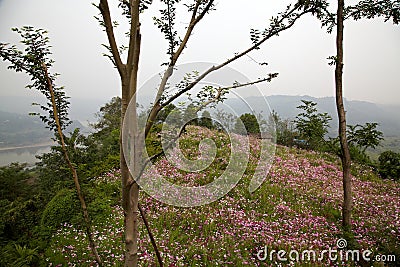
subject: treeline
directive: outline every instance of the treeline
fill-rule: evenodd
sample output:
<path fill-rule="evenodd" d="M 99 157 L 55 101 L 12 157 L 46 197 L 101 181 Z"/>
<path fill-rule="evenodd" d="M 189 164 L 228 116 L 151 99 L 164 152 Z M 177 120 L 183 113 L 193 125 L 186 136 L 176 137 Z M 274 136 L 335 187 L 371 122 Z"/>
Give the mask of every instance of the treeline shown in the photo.
<path fill-rule="evenodd" d="M 291 146 L 323 152 L 331 153 L 341 157 L 341 152 L 339 138 L 338 136 L 333 138 L 328 136 L 329 122 L 332 118 L 326 113 L 319 113 L 315 102 L 302 100 L 302 105 L 298 106 L 299 112 L 294 120 L 284 119 L 280 117 L 277 113 L 273 111 L 270 118 L 274 122 L 276 129 L 276 141 L 278 145 Z M 347 139 L 350 151 L 351 159 L 356 162 L 373 167 L 378 172 L 381 177 L 397 180 L 400 180 L 400 154 L 392 151 L 386 151 L 380 154 L 377 162 L 373 161 L 366 153 L 367 149 L 373 149 L 379 146 L 384 137 L 382 132 L 378 130 L 378 123 L 374 122 L 368 122 L 364 124 L 347 125 Z"/>
<path fill-rule="evenodd" d="M 165 110 L 158 115 L 153 131 L 157 132 L 161 131 L 161 126 L 168 116 L 172 117 L 168 122 L 178 124 L 189 120 L 186 118 L 196 118 L 187 123 L 213 129 L 221 130 L 225 129 L 238 134 L 257 134 L 264 133 L 264 135 L 274 140 L 276 144 L 290 147 L 295 146 L 304 149 L 330 153 L 342 157 L 341 152 L 339 136 L 334 137 L 328 136 L 330 125 L 331 117 L 327 112 L 322 113 L 318 111 L 317 103 L 306 100 L 301 100 L 302 104 L 297 107 L 298 113 L 294 120 L 282 118 L 276 111 L 272 111 L 267 118 L 260 114 L 255 114 L 245 113 L 238 117 L 222 110 L 217 110 L 211 115 L 209 111 L 203 111 L 198 119 L 197 116 L 197 109 L 191 104 L 184 108 L 178 108 L 171 103 Z M 366 150 L 377 148 L 384 139 L 383 133 L 377 129 L 379 125 L 377 122 L 368 122 L 364 124 L 347 125 L 347 139 L 350 151 L 351 160 L 358 163 L 370 166 L 383 178 L 398 180 L 400 179 L 400 154 L 390 150 L 382 152 L 379 156 L 377 161 L 372 160 Z M 153 139 L 153 143 L 158 142 Z"/>

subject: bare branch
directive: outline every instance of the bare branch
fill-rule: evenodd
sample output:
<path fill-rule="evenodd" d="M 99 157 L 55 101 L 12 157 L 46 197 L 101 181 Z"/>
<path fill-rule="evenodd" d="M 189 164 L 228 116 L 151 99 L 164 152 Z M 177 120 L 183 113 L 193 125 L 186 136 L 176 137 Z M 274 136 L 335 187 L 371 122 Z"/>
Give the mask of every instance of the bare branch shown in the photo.
<path fill-rule="evenodd" d="M 129 74 L 133 69 L 134 69 L 132 65 L 135 59 L 135 54 L 137 54 L 138 53 L 134 50 L 137 49 L 137 39 L 139 35 L 140 26 L 139 17 L 139 12 L 140 0 L 130 0 L 131 21 L 130 25 L 130 29 L 129 33 L 130 37 L 129 42 L 129 46 L 127 64 L 127 70 Z"/>
<path fill-rule="evenodd" d="M 257 49 L 261 45 L 265 42 L 272 37 L 277 35 L 281 32 L 287 29 L 291 28 L 298 19 L 305 14 L 313 11 L 313 8 L 309 8 L 295 15 L 295 17 L 290 20 L 290 22 L 286 25 L 277 29 L 273 29 L 264 37 L 259 41 L 255 43 L 249 48 L 220 64 L 215 66 L 211 67 L 200 75 L 199 75 L 197 79 L 190 84 L 184 89 L 178 92 L 162 104 L 161 107 L 164 107 L 170 104 L 179 97 L 190 90 L 203 79 L 208 75 L 213 72 L 224 67 L 234 61 L 246 55 L 252 51 Z M 293 9 L 289 11 L 287 15 L 291 15 L 294 11 L 298 9 L 298 7 L 294 7 Z M 282 23 L 287 17 L 286 15 L 280 19 L 278 23 Z"/>
<path fill-rule="evenodd" d="M 174 54 L 171 61 L 170 66 L 171 66 L 175 65 L 179 57 L 183 51 L 186 46 L 187 43 L 193 30 L 196 25 L 205 15 L 210 9 L 212 7 L 214 0 L 210 0 L 206 7 L 204 9 L 202 13 L 197 17 L 196 16 L 199 7 L 201 2 L 200 0 L 197 0 L 196 6 L 195 6 L 193 11 L 191 20 L 184 37 L 179 47 L 175 53 Z"/>
<path fill-rule="evenodd" d="M 151 162 L 155 160 L 161 156 L 164 155 L 165 151 L 172 147 L 176 142 L 182 135 L 183 134 L 186 127 L 190 122 L 191 121 L 188 121 L 182 126 L 178 134 L 178 135 L 173 138 L 169 142 L 164 148 L 162 151 L 146 159 L 146 160 L 143 164 L 142 168 L 138 177 L 141 177 L 147 165 Z"/>
<path fill-rule="evenodd" d="M 146 215 L 139 202 L 138 204 L 138 208 L 142 217 L 147 230 L 149 236 L 157 257 L 159 264 L 160 267 L 163 267 L 163 262 L 161 256 L 161 255 L 158 248 L 153 235 L 150 228 L 149 224 L 147 220 Z"/>
<path fill-rule="evenodd" d="M 248 86 L 253 85 L 264 82 L 271 82 L 272 79 L 277 77 L 279 73 L 268 74 L 270 75 L 266 78 L 263 78 L 258 80 L 242 84 L 238 83 L 235 84 L 231 86 L 226 87 L 222 87 L 215 89 L 217 90 L 217 94 L 214 98 L 207 100 L 209 101 L 204 102 L 199 106 L 196 108 L 195 113 L 199 112 L 199 111 L 212 103 L 218 102 L 221 98 L 223 95 L 223 93 L 230 90 Z"/>
<path fill-rule="evenodd" d="M 115 66 L 116 66 L 121 77 L 125 76 L 125 66 L 122 62 L 119 51 L 116 41 L 113 28 L 113 24 L 111 18 L 108 2 L 107 0 L 100 0 L 100 3 L 98 7 L 101 13 L 106 31 L 108 39 L 110 46 L 110 52 L 111 52 L 114 59 Z"/>

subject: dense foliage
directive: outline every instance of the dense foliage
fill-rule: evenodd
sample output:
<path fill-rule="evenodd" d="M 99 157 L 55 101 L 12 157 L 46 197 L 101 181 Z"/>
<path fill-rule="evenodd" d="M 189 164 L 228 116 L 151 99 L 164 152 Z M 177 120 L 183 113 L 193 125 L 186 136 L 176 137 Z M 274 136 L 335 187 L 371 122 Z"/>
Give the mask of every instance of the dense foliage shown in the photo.
<path fill-rule="evenodd" d="M 382 153 L 381 154 L 378 159 L 379 161 L 379 172 L 383 177 L 398 180 L 400 180 L 400 154 L 392 151 L 386 151 Z"/>
<path fill-rule="evenodd" d="M 0 221 L 0 240 L 2 248 L 0 252 L 0 266 L 38 266 L 39 259 L 44 260 L 40 255 L 48 245 L 52 234 L 63 223 L 75 223 L 79 228 L 82 222 L 79 203 L 68 168 L 59 145 L 53 145 L 50 152 L 38 157 L 39 161 L 34 168 L 29 168 L 24 164 L 13 163 L 8 166 L 0 167 L 0 180 L 2 184 L 0 198 L 0 210 L 2 214 Z M 88 203 L 89 212 L 93 213 L 93 221 L 104 220 L 103 212 L 108 211 L 109 203 L 118 203 L 120 196 L 119 187 L 107 185 L 96 187 L 92 180 L 109 171 L 119 167 L 119 122 L 118 118 L 119 112 L 120 98 L 116 97 L 100 109 L 97 122 L 92 125 L 95 131 L 87 136 L 81 134 L 78 128 L 65 137 L 65 142 L 71 158 L 76 165 Z"/>
<path fill-rule="evenodd" d="M 240 116 L 237 120 L 237 121 L 235 125 L 234 131 L 239 134 L 259 134 L 260 132 L 260 126 L 258 122 L 257 118 L 254 114 L 246 113 Z"/>

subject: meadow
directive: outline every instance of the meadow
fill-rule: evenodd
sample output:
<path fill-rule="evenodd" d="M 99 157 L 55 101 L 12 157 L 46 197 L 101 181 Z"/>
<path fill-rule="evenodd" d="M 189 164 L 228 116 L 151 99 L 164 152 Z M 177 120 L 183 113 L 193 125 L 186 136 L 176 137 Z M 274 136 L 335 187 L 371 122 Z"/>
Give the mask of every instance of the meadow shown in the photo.
<path fill-rule="evenodd" d="M 396 266 L 400 258 L 400 189 L 398 182 L 380 179 L 370 168 L 353 163 L 352 170 L 353 198 L 353 234 L 343 235 L 341 226 L 342 176 L 339 158 L 330 154 L 278 146 L 269 172 L 262 186 L 253 193 L 248 193 L 248 185 L 258 161 L 259 149 L 257 138 L 250 137 L 251 150 L 249 163 L 244 175 L 235 188 L 219 200 L 208 205 L 190 208 L 179 208 L 161 203 L 142 191 L 140 201 L 152 230 L 166 266 L 353 266 L 358 263 L 342 258 L 333 259 L 326 256 L 318 258 L 324 250 L 337 250 L 345 253 L 345 249 L 371 250 L 370 266 L 382 266 L 378 256 L 386 256 L 386 264 Z M 123 243 L 123 212 L 119 202 L 120 196 L 120 170 L 113 170 L 103 175 L 92 179 L 88 190 L 96 192 L 89 205 L 89 210 L 93 215 L 93 224 L 100 254 L 106 266 L 122 266 L 124 258 Z M 171 181 L 183 185 L 195 185 L 208 183 L 223 172 L 230 154 L 229 138 L 222 132 L 191 126 L 179 142 L 184 154 L 193 158 L 198 157 L 198 146 L 201 139 L 205 137 L 213 139 L 217 146 L 217 155 L 211 165 L 203 172 L 192 174 L 183 172 L 164 158 L 159 159 L 156 164 Z M 49 247 L 45 253 L 46 262 L 51 266 L 96 266 L 87 243 L 84 230 L 79 227 L 79 215 L 76 215 L 56 226 L 57 230 L 52 234 Z M 157 266 L 155 254 L 142 220 L 139 231 L 140 266 Z M 317 252 L 317 259 L 296 259 L 296 254 L 286 255 L 286 260 L 280 260 L 276 253 L 263 259 L 259 257 L 266 247 L 270 250 L 299 251 L 312 250 Z M 347 243 L 345 247 L 338 247 L 337 241 L 343 237 Z M 59 207 L 52 212 L 61 212 L 64 207 Z"/>

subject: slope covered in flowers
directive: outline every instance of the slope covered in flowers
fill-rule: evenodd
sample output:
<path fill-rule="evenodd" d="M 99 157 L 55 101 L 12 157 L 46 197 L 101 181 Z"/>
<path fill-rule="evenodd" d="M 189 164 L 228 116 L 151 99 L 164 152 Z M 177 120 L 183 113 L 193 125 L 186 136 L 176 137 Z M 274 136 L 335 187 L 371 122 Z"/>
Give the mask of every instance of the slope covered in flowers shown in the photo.
<path fill-rule="evenodd" d="M 278 147 L 272 166 L 266 180 L 258 190 L 251 194 L 246 190 L 257 162 L 258 148 L 256 139 L 250 138 L 251 149 L 249 166 L 242 180 L 229 194 L 212 204 L 193 208 L 179 208 L 162 204 L 142 192 L 141 201 L 162 254 L 166 266 L 275 266 L 279 264 L 293 266 L 351 266 L 355 263 L 348 261 L 333 261 L 325 258 L 322 262 L 303 261 L 299 262 L 277 262 L 276 258 L 263 261 L 257 257 L 257 253 L 266 246 L 271 250 L 311 250 L 320 251 L 336 247 L 336 242 L 341 236 L 341 212 L 342 186 L 339 160 L 334 156 L 308 151 Z M 374 254 L 392 254 L 400 258 L 400 188 L 398 183 L 391 181 L 378 179 L 371 170 L 358 166 L 353 166 L 353 176 L 354 212 L 353 216 L 354 236 L 349 244 L 354 248 L 371 250 Z M 184 173 L 163 159 L 159 161 L 167 178 L 177 183 L 195 185 L 210 181 L 224 169 L 229 153 L 228 138 L 224 134 L 204 129 L 191 128 L 182 139 L 181 148 L 195 157 L 196 153 L 193 149 L 203 137 L 212 138 L 218 145 L 217 157 L 208 169 L 195 175 Z M 65 222 L 52 237 L 50 249 L 46 252 L 47 262 L 52 266 L 94 266 L 83 231 L 71 224 Z M 122 238 L 123 228 L 123 213 L 117 202 L 105 199 L 110 207 L 94 225 L 98 242 L 99 250 L 106 266 L 122 266 L 123 258 Z M 140 266 L 152 266 L 156 265 L 155 255 L 144 227 L 141 222 L 139 243 L 140 253 Z M 101 190 L 110 187 L 117 191 L 120 183 L 118 170 L 94 179 L 93 186 Z"/>

